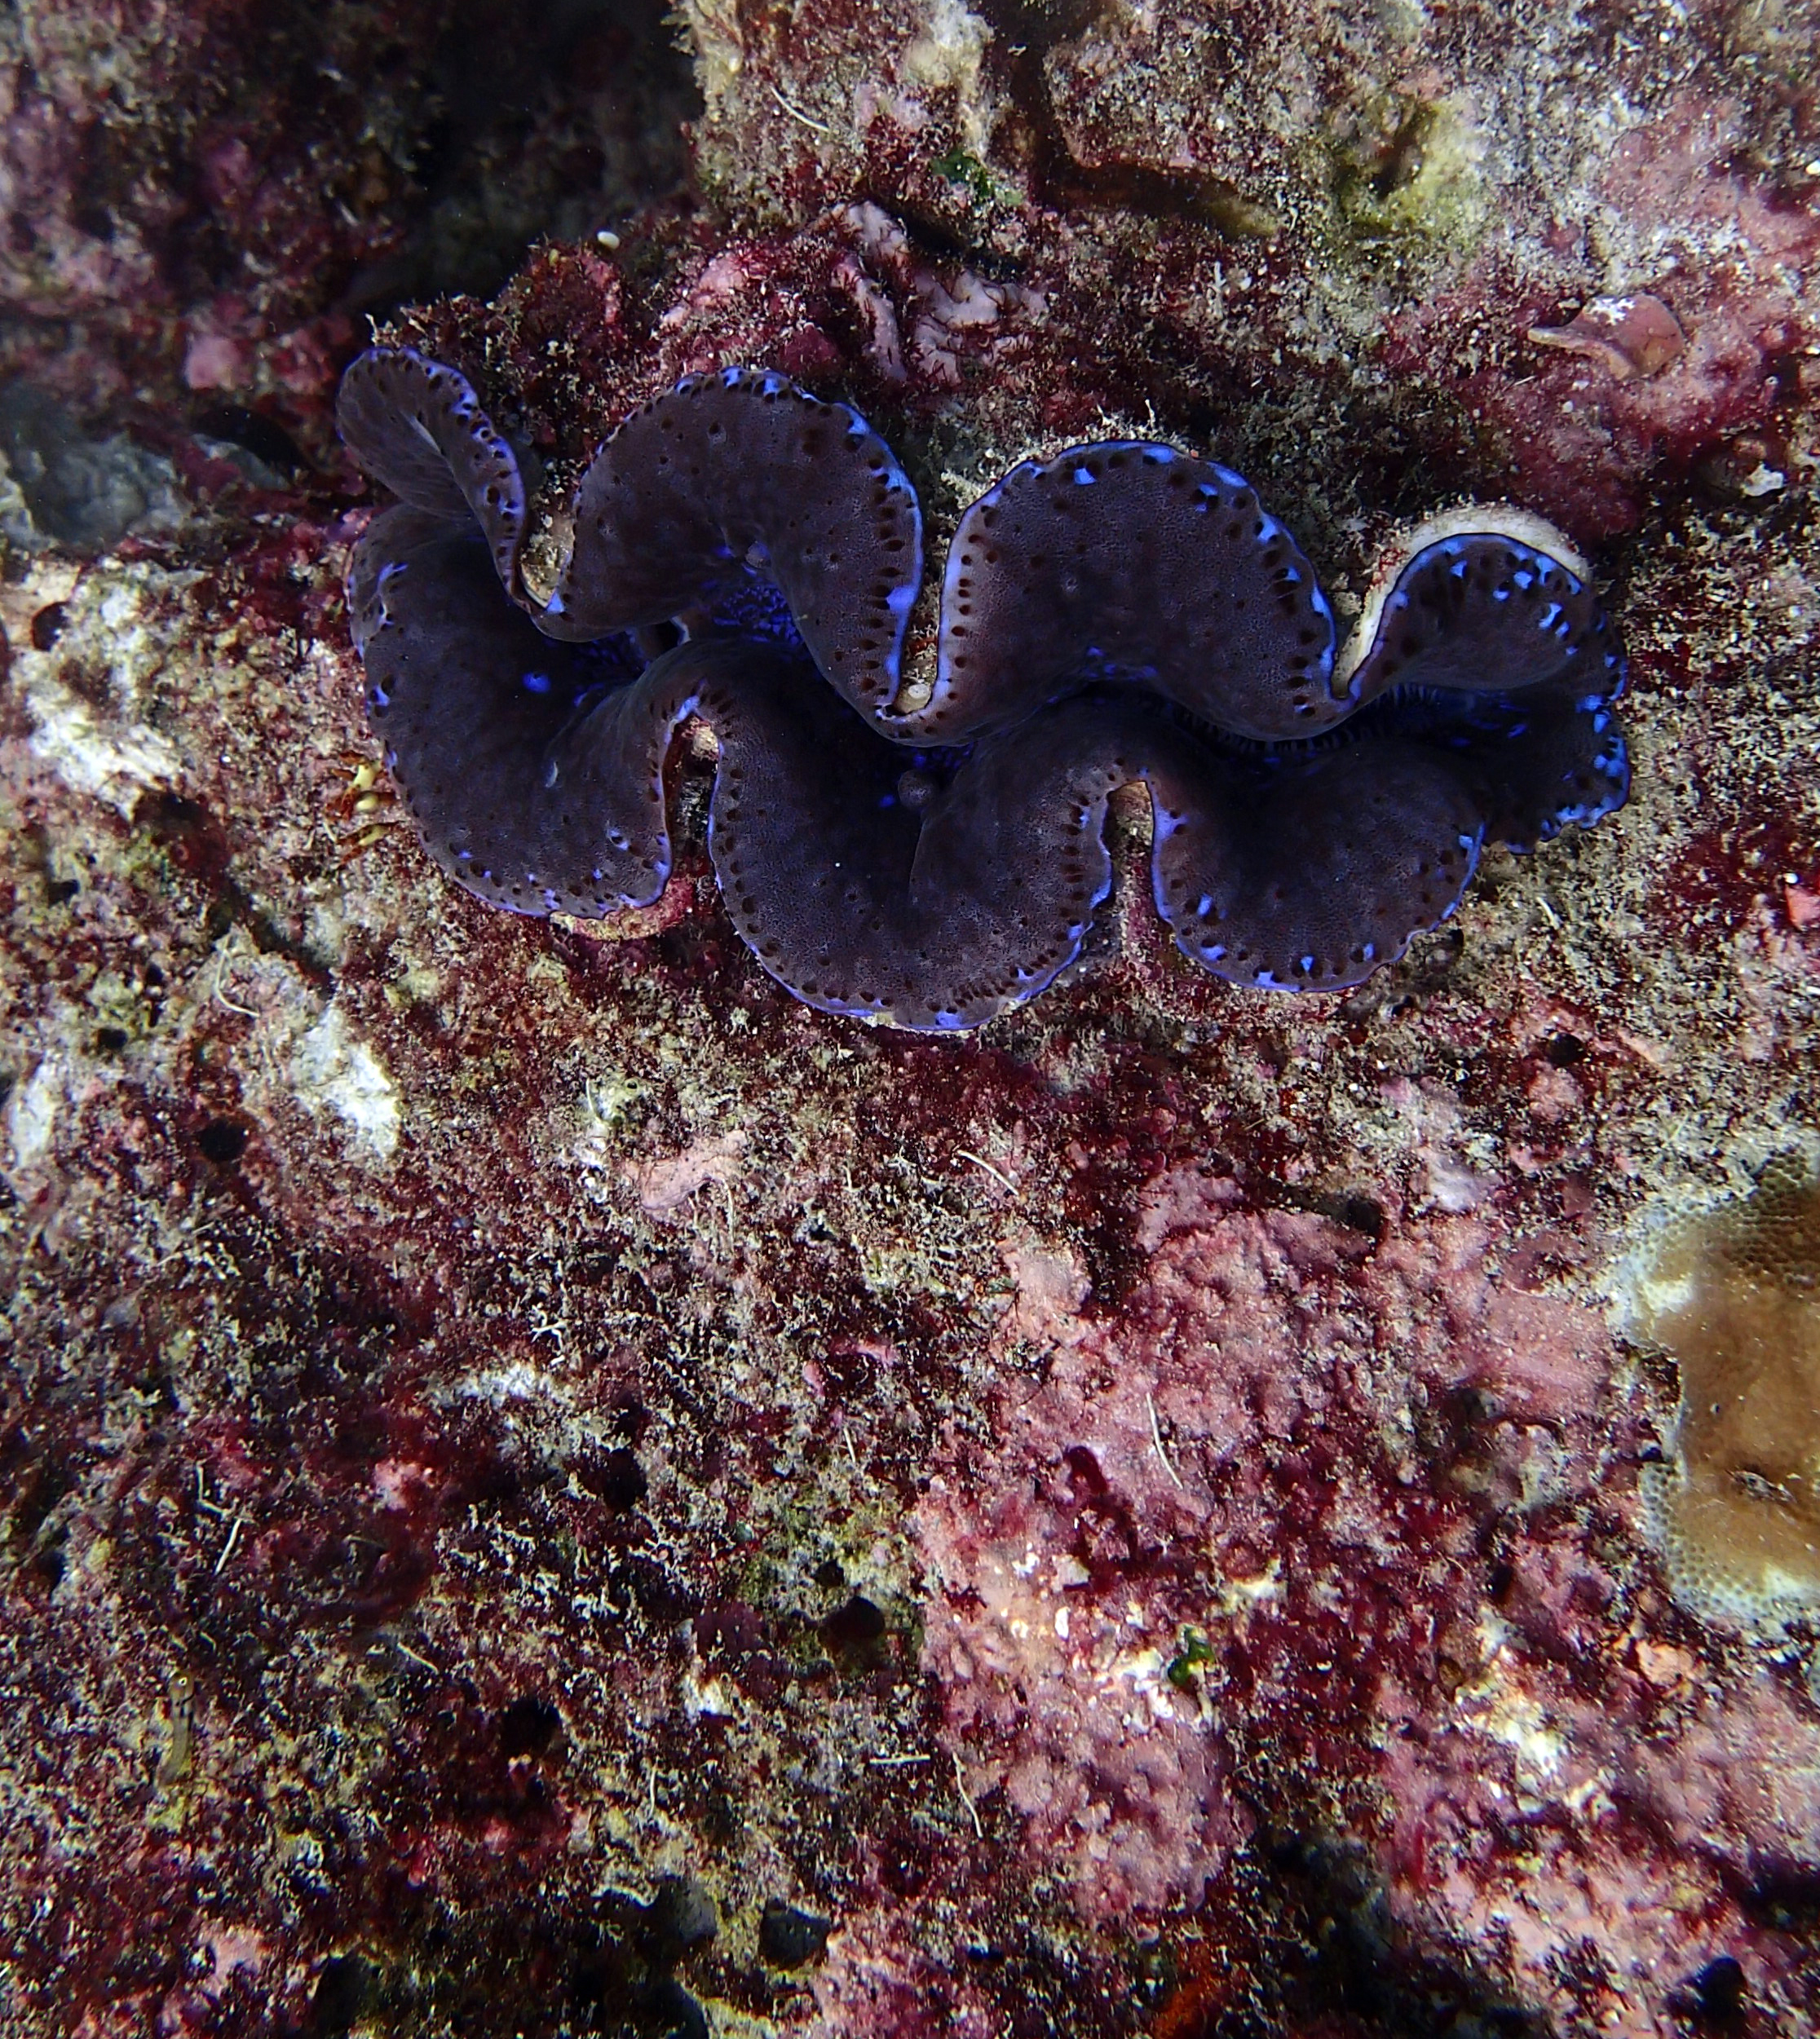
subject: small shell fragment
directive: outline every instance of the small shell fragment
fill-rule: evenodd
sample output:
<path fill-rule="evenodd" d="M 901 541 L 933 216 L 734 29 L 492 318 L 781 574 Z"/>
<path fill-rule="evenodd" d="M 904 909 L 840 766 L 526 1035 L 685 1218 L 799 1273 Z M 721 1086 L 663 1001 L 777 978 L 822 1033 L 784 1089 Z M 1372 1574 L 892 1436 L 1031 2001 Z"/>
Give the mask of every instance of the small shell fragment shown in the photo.
<path fill-rule="evenodd" d="M 1659 297 L 1646 294 L 1592 298 L 1565 327 L 1532 327 L 1526 336 L 1533 342 L 1577 354 L 1602 365 L 1616 381 L 1650 378 L 1671 365 L 1685 350 L 1687 338 L 1672 311 Z"/>

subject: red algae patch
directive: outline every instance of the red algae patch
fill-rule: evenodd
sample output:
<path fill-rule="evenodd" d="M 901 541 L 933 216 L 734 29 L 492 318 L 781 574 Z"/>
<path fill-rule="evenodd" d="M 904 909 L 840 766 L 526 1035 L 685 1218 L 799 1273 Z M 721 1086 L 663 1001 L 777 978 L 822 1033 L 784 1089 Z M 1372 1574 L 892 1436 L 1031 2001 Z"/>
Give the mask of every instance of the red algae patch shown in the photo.
<path fill-rule="evenodd" d="M 1050 1354 L 1040 1383 L 1008 1372 L 995 1410 L 996 1451 L 939 1464 L 917 1516 L 917 1532 L 937 1587 L 925 1656 L 942 1689 L 945 1736 L 973 1800 L 1011 1809 L 1030 1847 L 1092 1920 L 1128 1919 L 1199 1901 L 1257 1823 L 1257 1764 L 1306 1764 L 1339 1782 L 1349 1730 L 1368 1742 L 1406 1710 L 1403 1680 L 1431 1681 L 1437 1603 L 1473 1601 L 1471 1486 L 1496 1480 L 1539 1496 L 1601 1397 L 1608 1347 L 1592 1313 L 1563 1300 L 1504 1291 L 1482 1273 L 1492 1232 L 1474 1218 L 1438 1216 L 1386 1238 L 1306 1212 L 1245 1211 L 1234 1183 L 1187 1164 L 1152 1181 L 1138 1219 L 1146 1277 L 1116 1313 L 1053 1309 L 1043 1329 Z M 1418 1503 L 1411 1493 L 1440 1410 L 1462 1401 L 1478 1411 L 1471 1448 L 1497 1460 Z M 1472 1734 L 1478 1765 L 1514 1763 L 1494 1728 Z M 1023 1275 L 1007 1332 L 1026 1328 L 1027 1292 Z M 1439 1856 L 1444 1841 L 1433 1834 L 1407 1846 Z M 1372 1798 L 1369 1760 L 1350 1787 Z"/>
<path fill-rule="evenodd" d="M 1705 1621 L 1762 1632 L 1820 1605 L 1820 1181 L 1802 1159 L 1785 1154 L 1769 1163 L 1751 1195 L 1668 1227 L 1635 1285 L 1637 1329 L 1670 1353 L 1681 1370 L 1681 1395 L 1671 1464 L 1646 1470 L 1647 1520 L 1677 1599 Z"/>

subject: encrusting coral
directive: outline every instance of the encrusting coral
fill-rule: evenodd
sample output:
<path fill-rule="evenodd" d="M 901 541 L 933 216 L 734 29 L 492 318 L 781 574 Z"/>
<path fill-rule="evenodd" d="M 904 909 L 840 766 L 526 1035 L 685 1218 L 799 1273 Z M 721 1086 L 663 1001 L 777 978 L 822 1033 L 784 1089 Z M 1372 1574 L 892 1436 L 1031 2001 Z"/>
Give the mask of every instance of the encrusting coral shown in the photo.
<path fill-rule="evenodd" d="M 408 350 L 373 350 L 349 369 L 338 406 L 343 436 L 366 469 L 402 497 L 356 549 L 348 598 L 373 719 L 432 854 L 471 890 L 518 911 L 599 915 L 656 903 L 673 868 L 662 776 L 671 736 L 691 713 L 711 725 L 722 747 L 709 841 L 736 925 L 766 970 L 810 1004 L 921 1031 L 969 1028 L 1044 990 L 1073 959 L 1112 878 L 1102 831 L 1111 793 L 1141 780 L 1153 803 L 1153 896 L 1184 953 L 1218 976 L 1263 988 L 1332 989 L 1358 983 L 1454 911 L 1487 840 L 1523 850 L 1623 803 L 1629 766 L 1610 708 L 1625 678 L 1616 639 L 1564 539 L 1508 511 L 1464 510 L 1415 534 L 1337 660 L 1333 616 L 1305 558 L 1240 476 L 1156 443 L 1106 442 L 1018 466 L 962 517 L 945 572 L 933 685 L 904 686 L 903 645 L 923 573 L 920 508 L 908 478 L 860 417 L 761 370 L 691 377 L 625 423 L 594 457 L 575 497 L 571 557 L 541 605 L 521 573 L 527 493 L 515 458 L 459 373 Z"/>
<path fill-rule="evenodd" d="M 1636 1287 L 1638 1330 L 1672 1353 L 1681 1370 L 1681 1395 L 1672 1466 L 1648 1468 L 1642 1491 L 1676 1595 L 1702 1618 L 1747 1630 L 1772 1631 L 1788 1618 L 1820 1608 L 1820 1182 L 1797 1154 L 1772 1160 L 1750 1195 L 1670 1227 Z"/>

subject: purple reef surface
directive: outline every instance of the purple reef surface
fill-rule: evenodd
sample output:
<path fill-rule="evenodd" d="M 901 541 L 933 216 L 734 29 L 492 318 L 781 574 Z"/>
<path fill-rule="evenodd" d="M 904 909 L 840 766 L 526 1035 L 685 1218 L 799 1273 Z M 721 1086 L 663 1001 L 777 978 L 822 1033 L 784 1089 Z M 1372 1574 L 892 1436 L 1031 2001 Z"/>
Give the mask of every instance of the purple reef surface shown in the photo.
<path fill-rule="evenodd" d="M 24 0 L 0 20 L 0 2029 L 24 2035 L 803 2035 L 803 2039 L 1796 2037 L 1820 2028 L 1820 1610 L 1807 1535 L 1820 1461 L 1812 1192 L 1736 1216 L 1820 1163 L 1820 113 L 1814 5 L 945 0 L 554 7 L 534 35 L 513 7 Z M 342 578 L 379 504 L 329 429 L 335 377 L 371 337 L 457 366 L 535 471 L 526 576 L 554 581 L 570 491 L 603 435 L 683 374 L 752 363 L 858 407 L 905 462 L 938 559 L 964 505 L 996 474 L 1080 439 L 1157 438 L 1237 468 L 1317 561 L 1344 629 L 1397 528 L 1473 496 L 1539 513 L 1585 548 L 1631 661 L 1629 805 L 1528 857 L 1493 851 L 1456 916 L 1354 991 L 1239 991 L 1195 971 L 1155 920 L 1142 804 L 1113 801 L 1114 889 L 1080 959 L 1040 1001 L 946 1040 L 816 1013 L 762 973 L 719 901 L 703 836 L 711 746 L 687 731 L 670 767 L 677 870 L 656 906 L 593 922 L 505 914 L 448 883 L 423 850 L 367 724 Z M 1681 1405 L 1689 1269 L 1733 1300 L 1685 1370 L 1777 1415 L 1717 1427 Z"/>

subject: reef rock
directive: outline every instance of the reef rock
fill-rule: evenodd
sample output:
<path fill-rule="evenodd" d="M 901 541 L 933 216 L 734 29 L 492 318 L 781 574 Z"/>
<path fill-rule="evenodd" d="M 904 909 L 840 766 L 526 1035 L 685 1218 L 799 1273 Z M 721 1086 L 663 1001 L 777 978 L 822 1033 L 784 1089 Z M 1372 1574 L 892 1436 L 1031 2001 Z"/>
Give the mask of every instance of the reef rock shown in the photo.
<path fill-rule="evenodd" d="M 1813 9 L 1751 2 L 1664 13 L 1501 7 L 687 5 L 687 53 L 630 7 L 554 12 L 551 42 L 507 33 L 504 9 L 226 10 L 195 0 L 82 1 L 4 21 L 5 360 L 32 392 L 3 404 L 0 1311 L 1 2022 L 9 2032 L 917 2035 L 1808 2032 L 1820 2021 L 1820 1672 L 1803 1595 L 1712 1595 L 1671 1529 L 1694 1494 L 1805 1537 L 1809 1440 L 1689 1402 L 1727 1372 L 1700 1282 L 1809 1331 L 1800 1280 L 1752 1272 L 1752 1228 L 1805 1195 L 1820 997 Z M 431 863 L 369 726 L 342 578 L 385 513 L 329 430 L 334 382 L 372 341 L 457 371 L 523 483 L 512 594 L 543 610 L 576 549 L 576 488 L 611 432 L 683 379 L 746 364 L 864 417 L 914 490 L 933 558 L 1001 475 L 1082 443 L 1142 442 L 1234 470 L 1322 567 L 1336 637 L 1371 619 L 1389 536 L 1470 497 L 1546 517 L 1578 545 L 1628 659 L 1628 805 L 1531 857 L 1490 848 L 1456 913 L 1363 984 L 1289 995 L 1211 978 L 1157 921 L 1141 797 L 1108 796 L 1104 901 L 1044 996 L 952 1039 L 817 1012 L 766 973 L 719 892 L 707 835 L 718 745 L 686 721 L 663 764 L 671 874 L 658 903 L 596 919 L 501 913 Z M 1650 298 L 1675 324 L 1605 334 L 1632 364 L 1531 338 Z M 903 673 L 937 676 L 939 598 L 904 623 Z M 524 620 L 476 537 L 488 599 Z"/>

